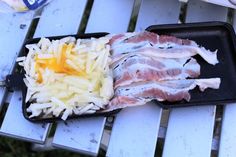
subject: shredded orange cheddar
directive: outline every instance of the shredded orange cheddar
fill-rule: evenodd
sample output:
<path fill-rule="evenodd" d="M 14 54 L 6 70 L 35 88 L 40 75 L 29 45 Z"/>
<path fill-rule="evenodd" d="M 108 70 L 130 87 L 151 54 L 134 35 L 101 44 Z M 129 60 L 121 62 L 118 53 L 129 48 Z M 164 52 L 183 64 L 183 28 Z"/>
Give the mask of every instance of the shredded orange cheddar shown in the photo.
<path fill-rule="evenodd" d="M 43 81 L 42 73 L 41 73 L 39 69 L 45 69 L 47 68 L 57 73 L 64 73 L 70 75 L 84 76 L 86 73 L 81 69 L 74 69 L 69 66 L 66 62 L 67 58 L 67 55 L 71 54 L 72 50 L 72 49 L 74 45 L 70 43 L 71 44 L 64 44 L 62 47 L 60 54 L 59 61 L 58 61 L 56 57 L 48 58 L 39 58 L 36 54 L 35 58 L 36 64 L 35 68 L 37 73 L 38 73 L 38 77 L 37 82 L 40 83 Z"/>

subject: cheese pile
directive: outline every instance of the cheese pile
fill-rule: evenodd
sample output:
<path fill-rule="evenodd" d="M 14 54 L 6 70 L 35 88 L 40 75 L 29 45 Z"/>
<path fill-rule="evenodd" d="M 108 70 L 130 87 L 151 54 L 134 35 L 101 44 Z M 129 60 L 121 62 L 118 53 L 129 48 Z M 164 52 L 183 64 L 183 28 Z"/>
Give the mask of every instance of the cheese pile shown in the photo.
<path fill-rule="evenodd" d="M 50 40 L 46 38 L 43 38 L 36 44 L 25 45 L 29 50 L 27 56 L 18 58 L 19 65 L 23 66 L 26 73 L 24 81 L 28 89 L 26 97 L 26 102 L 30 101 L 31 105 L 26 110 L 31 113 L 30 118 L 38 116 L 49 117 L 55 116 L 60 117 L 65 121 L 69 115 L 75 114 L 79 115 L 84 114 L 90 114 L 104 108 L 108 104 L 109 100 L 113 95 L 113 85 L 112 72 L 109 68 L 110 60 L 110 46 L 107 44 L 110 38 L 106 37 L 87 39 L 76 39 L 72 37 L 67 37 L 59 40 Z"/>

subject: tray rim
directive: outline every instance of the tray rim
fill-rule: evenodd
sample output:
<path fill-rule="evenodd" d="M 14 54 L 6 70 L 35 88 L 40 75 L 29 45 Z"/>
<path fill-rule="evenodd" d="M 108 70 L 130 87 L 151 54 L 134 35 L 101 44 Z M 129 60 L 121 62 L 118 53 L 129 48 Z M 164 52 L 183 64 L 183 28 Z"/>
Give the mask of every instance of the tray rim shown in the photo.
<path fill-rule="evenodd" d="M 190 28 L 205 27 L 211 27 L 222 26 L 226 28 L 232 33 L 234 34 L 231 34 L 235 36 L 235 32 L 233 26 L 230 24 L 226 22 L 218 21 L 210 21 L 208 22 L 195 22 L 185 23 L 169 24 L 153 25 L 148 26 L 145 30 L 148 31 L 150 31 L 154 29 L 173 29 L 177 27 L 182 29 L 186 28 Z"/>

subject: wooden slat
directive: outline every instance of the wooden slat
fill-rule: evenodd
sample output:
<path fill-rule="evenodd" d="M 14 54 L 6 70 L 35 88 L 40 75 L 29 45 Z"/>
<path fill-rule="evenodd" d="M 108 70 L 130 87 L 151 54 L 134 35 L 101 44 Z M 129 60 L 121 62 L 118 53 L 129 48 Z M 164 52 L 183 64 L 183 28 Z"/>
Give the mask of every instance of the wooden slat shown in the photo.
<path fill-rule="evenodd" d="M 233 1 L 227 0 L 204 0 L 202 1 L 206 1 L 206 2 L 215 4 L 220 5 L 227 7 L 229 7 L 235 9 L 236 9 L 236 6 L 234 5 L 232 5 L 234 4 L 230 2 L 236 2 L 232 0 Z"/>
<path fill-rule="evenodd" d="M 6 75 L 10 74 L 15 63 L 15 60 L 18 55 L 19 51 L 27 33 L 32 20 L 33 15 L 32 13 L 22 14 L 8 14 L 0 13 L 0 35 L 1 33 L 0 42 L 0 56 L 1 60 L 0 65 L 0 80 L 5 80 Z M 0 109 L 3 102 L 3 100 L 6 90 L 5 88 L 0 88 Z"/>
<path fill-rule="evenodd" d="M 141 5 L 139 15 L 137 20 L 136 31 L 141 31 L 145 30 L 148 26 L 156 24 L 166 24 L 175 23 L 179 22 L 177 20 L 179 16 L 180 6 L 180 2 L 171 0 L 143 0 Z"/>
<path fill-rule="evenodd" d="M 110 142 L 108 147 L 107 156 L 146 156 L 154 156 L 161 117 L 162 113 L 162 109 L 153 103 L 149 103 L 144 106 L 137 107 L 124 109 L 118 114 L 115 120 L 112 131 Z M 178 1 L 168 0 L 143 0 L 141 6 L 136 27 L 136 30 L 142 30 L 149 25 L 158 24 L 163 22 L 170 23 L 177 23 L 178 19 L 178 16 L 169 16 L 172 15 L 179 15 L 180 9 L 180 5 Z M 170 14 L 159 13 L 163 11 L 162 7 L 166 7 L 166 2 L 172 9 L 168 10 Z M 159 21 L 155 21 L 155 19 L 159 19 Z"/>
<path fill-rule="evenodd" d="M 214 125 L 215 114 L 216 106 L 203 106 L 201 107 L 193 107 L 173 109 L 170 113 L 165 142 L 163 153 L 163 157 L 176 156 L 187 157 L 210 156 Z M 221 7 L 203 2 L 196 0 L 191 0 L 188 5 L 186 16 L 186 22 L 197 22 L 213 20 L 217 20 L 226 21 L 227 15 L 227 8 Z"/>
<path fill-rule="evenodd" d="M 0 14 L 0 35 L 1 33 L 0 42 L 0 48 L 1 60 L 0 64 L 1 70 L 1 74 L 2 80 L 6 74 L 10 73 L 15 63 L 15 60 L 18 54 L 27 33 L 32 20 L 33 14 L 31 13 L 26 13 L 22 14 Z M 1 127 L 0 132 L 3 135 L 20 139 L 30 141 L 41 143 L 44 141 L 47 133 L 43 130 L 48 129 L 48 125 L 38 124 L 32 124 L 27 121 L 23 118 L 21 106 L 21 100 L 18 99 L 21 97 L 21 92 L 18 91 L 13 94 L 12 100 L 11 100 L 5 116 Z M 14 121 L 14 125 L 12 125 L 13 123 Z"/>
<path fill-rule="evenodd" d="M 224 110 L 222 122 L 222 127 L 220 139 L 219 152 L 219 157 L 234 157 L 236 153 L 236 117 L 235 119 L 236 111 L 236 104 L 234 103 L 230 104 L 227 104 L 224 108 Z M 236 28 L 236 11 L 234 11 L 233 26 L 235 30 Z"/>
<path fill-rule="evenodd" d="M 65 123 L 61 123 L 57 124 L 59 125 L 54 136 L 53 142 L 53 146 L 60 148 L 68 149 L 69 150 L 86 154 L 94 156 L 96 156 L 98 152 L 101 140 L 106 119 L 102 117 L 98 117 L 96 118 L 89 118 L 77 120 L 72 120 Z"/>
<path fill-rule="evenodd" d="M 93 6 L 86 30 L 86 32 L 101 32 L 118 33 L 126 31 L 128 28 L 128 26 L 131 16 L 134 0 L 95 0 Z"/>
<path fill-rule="evenodd" d="M 173 109 L 170 114 L 167 130 L 163 153 L 163 157 L 175 156 L 188 157 L 200 157 L 198 156 L 210 157 L 213 129 L 214 125 L 215 111 L 216 106 L 206 106 L 202 107 L 192 107 Z"/>
<path fill-rule="evenodd" d="M 59 35 L 70 34 L 76 34 L 79 27 L 80 19 L 81 21 L 81 16 L 85 7 L 87 0 L 53 0 L 49 5 L 45 7 L 42 13 L 41 17 L 39 21 L 39 27 L 37 27 L 34 37 L 45 36 Z M 28 130 L 36 130 L 43 124 L 35 124 L 29 125 L 28 121 L 24 119 L 22 114 L 14 114 L 15 112 L 22 113 L 21 108 L 16 108 L 13 106 L 17 105 L 21 106 L 21 102 L 16 104 L 13 100 L 9 105 L 6 116 L 5 115 L 2 127 L 2 132 L 11 136 L 19 138 L 23 140 L 32 140 L 32 142 L 37 142 L 42 143 L 46 140 L 44 136 L 40 139 L 32 133 L 29 133 Z M 38 129 L 37 133 L 40 135 L 46 135 L 49 130 L 49 124 L 45 124 L 47 125 L 42 129 Z M 18 121 L 17 125 L 18 129 L 15 131 L 14 127 L 9 127 L 9 121 L 13 120 Z M 17 92 L 13 94 L 12 99 L 15 100 L 22 95 Z"/>
<path fill-rule="evenodd" d="M 14 93 L 7 111 L 3 122 L 1 127 L 0 134 L 11 137 L 23 140 L 39 143 L 43 143 L 45 141 L 47 133 L 47 132 L 44 131 L 47 130 L 49 126 L 50 125 L 44 124 L 38 124 L 32 123 L 24 119 L 23 115 L 22 114 L 22 95 L 20 91 L 19 91 L 14 92 Z"/>
<path fill-rule="evenodd" d="M 67 35 L 75 34 L 79 31 L 78 30 L 84 11 L 85 7 L 87 3 L 87 0 L 55 0 L 48 5 L 46 9 L 44 9 L 43 13 L 40 18 L 34 37 L 50 36 Z"/>
<path fill-rule="evenodd" d="M 97 155 L 99 148 L 105 123 L 106 118 L 101 117 L 99 118 L 83 119 L 79 120 L 67 121 L 67 125 L 63 123 L 59 123 L 56 131 L 54 136 L 53 145 L 61 148 L 65 148 L 79 152 L 84 153 L 91 155 Z M 95 0 L 88 23 L 88 28 L 87 26 L 86 32 L 95 32 L 102 31 L 117 32 L 121 31 L 123 32 L 127 30 L 129 21 L 129 18 L 131 15 L 133 4 L 133 0 L 128 0 L 122 1 L 110 0 Z M 115 6 L 120 9 L 126 8 L 127 10 L 122 13 L 115 9 L 107 9 L 109 3 L 110 6 Z M 123 21 L 116 20 L 116 26 L 110 17 L 118 17 L 120 16 L 124 17 Z M 72 132 L 78 132 L 78 134 L 69 133 L 65 130 L 69 130 Z"/>
<path fill-rule="evenodd" d="M 224 7 L 213 4 L 207 3 L 200 0 L 190 0 L 188 4 L 187 12 L 186 17 L 186 22 L 198 22 L 215 21 L 226 21 L 227 17 L 227 13 L 228 9 Z"/>
<path fill-rule="evenodd" d="M 113 127 L 110 141 L 106 156 L 110 157 L 127 156 L 141 156 L 150 157 L 155 155 L 156 142 L 158 137 L 158 133 L 160 121 L 161 110 L 154 102 L 149 102 L 145 106 L 141 106 L 132 108 L 128 108 L 120 112 L 117 116 Z"/>
<path fill-rule="evenodd" d="M 219 157 L 235 157 L 236 151 L 236 117 L 235 119 L 236 111 L 236 104 L 234 103 L 232 104 L 227 104 L 224 109 L 224 113 L 223 117 L 222 126 L 219 149 Z"/>

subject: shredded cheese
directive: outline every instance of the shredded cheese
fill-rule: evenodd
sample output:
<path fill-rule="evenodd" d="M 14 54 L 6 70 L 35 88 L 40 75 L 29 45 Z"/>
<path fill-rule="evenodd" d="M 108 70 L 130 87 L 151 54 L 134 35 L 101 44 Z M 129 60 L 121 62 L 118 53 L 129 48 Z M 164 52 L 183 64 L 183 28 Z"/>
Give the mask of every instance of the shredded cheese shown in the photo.
<path fill-rule="evenodd" d="M 108 37 L 104 37 L 96 39 L 76 39 L 72 37 L 67 37 L 60 40 L 55 40 L 51 41 L 46 38 L 42 38 L 38 43 L 25 46 L 30 50 L 27 56 L 18 58 L 19 64 L 23 66 L 26 72 L 25 83 L 28 88 L 26 101 L 32 102 L 26 111 L 31 113 L 31 118 L 43 115 L 44 117 L 59 116 L 65 121 L 70 114 L 86 114 L 93 113 L 105 107 L 109 100 L 114 95 L 113 86 L 112 73 L 109 68 L 110 60 L 110 47 L 106 45 L 109 41 Z"/>

